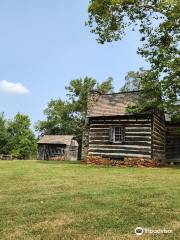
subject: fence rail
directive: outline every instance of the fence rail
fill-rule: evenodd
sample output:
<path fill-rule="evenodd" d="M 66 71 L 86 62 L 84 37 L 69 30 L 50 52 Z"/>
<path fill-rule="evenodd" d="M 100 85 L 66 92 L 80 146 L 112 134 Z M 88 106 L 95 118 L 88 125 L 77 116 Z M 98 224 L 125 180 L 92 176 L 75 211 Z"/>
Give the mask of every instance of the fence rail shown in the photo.
<path fill-rule="evenodd" d="M 0 156 L 0 160 L 12 160 L 13 158 L 13 156 L 11 155 L 7 155 L 1 154 Z"/>

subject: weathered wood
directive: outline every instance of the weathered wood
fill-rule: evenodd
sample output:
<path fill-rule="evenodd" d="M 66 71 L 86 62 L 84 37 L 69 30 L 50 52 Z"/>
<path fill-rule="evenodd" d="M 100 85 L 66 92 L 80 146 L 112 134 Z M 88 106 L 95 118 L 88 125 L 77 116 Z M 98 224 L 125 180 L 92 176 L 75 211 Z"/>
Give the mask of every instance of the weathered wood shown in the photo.
<path fill-rule="evenodd" d="M 151 131 L 151 126 L 146 127 L 144 126 L 140 126 L 136 127 L 128 125 L 126 128 L 126 131 L 130 130 L 131 131 L 135 130 L 140 132 L 143 131 L 149 131 L 147 130 Z"/>
<path fill-rule="evenodd" d="M 116 153 L 125 153 L 123 154 L 131 153 L 135 153 L 146 154 L 150 154 L 151 152 L 151 150 L 147 151 L 148 150 L 136 149 L 137 150 L 133 149 L 119 149 L 105 148 L 107 149 L 103 148 L 104 149 L 98 148 L 89 148 L 89 152 L 104 153 L 109 153 L 107 152 Z"/>
<path fill-rule="evenodd" d="M 103 153 L 89 152 L 89 155 L 96 156 L 109 157 L 113 158 L 126 157 L 126 156 L 131 157 L 138 157 L 151 158 L 151 155 L 147 154 L 148 155 L 142 154 L 137 154 L 125 153 L 127 154 L 120 153 L 116 154 L 118 153 Z"/>
<path fill-rule="evenodd" d="M 128 131 L 125 132 L 126 136 L 151 136 L 151 133 L 149 132 L 144 132 L 146 131 L 142 132 L 126 132 Z"/>
<path fill-rule="evenodd" d="M 61 159 L 64 159 L 62 158 L 70 160 L 73 159 L 77 159 L 78 146 L 74 147 L 61 144 L 38 144 L 38 154 L 37 158 L 41 160 L 59 159 L 63 160 Z"/>
<path fill-rule="evenodd" d="M 113 145 L 115 144 L 111 145 L 113 144 L 109 145 L 108 144 L 106 145 L 107 144 L 101 145 L 91 144 L 90 143 L 89 148 L 108 148 L 110 147 L 112 149 L 151 149 L 151 146 L 147 146 L 131 145 L 121 145 L 123 144 L 119 145 Z"/>
<path fill-rule="evenodd" d="M 13 155 L 12 154 L 8 155 L 4 154 L 0 154 L 0 160 L 12 160 L 13 159 Z"/>
<path fill-rule="evenodd" d="M 137 142 L 131 141 L 126 141 L 125 144 L 128 145 L 137 145 L 138 144 L 140 146 L 150 146 L 151 145 L 151 141 L 135 141 Z M 95 141 L 94 139 L 93 141 L 89 141 L 89 144 L 111 144 L 111 142 L 109 141 L 105 141 L 97 140 Z M 119 145 L 116 143 L 114 143 L 114 145 Z"/>
<path fill-rule="evenodd" d="M 88 148 L 88 154 L 99 155 L 103 154 L 107 157 L 108 155 L 115 158 L 125 156 L 138 156 L 142 155 L 144 157 L 148 156 L 148 159 L 151 155 L 151 118 L 137 117 L 132 116 L 127 118 L 121 117 L 114 119 L 114 117 L 107 119 L 106 118 L 102 119 L 94 119 L 89 121 L 89 132 L 88 139 L 89 137 Z M 110 140 L 110 127 L 124 127 L 125 135 L 124 142 L 120 144 Z"/>
<path fill-rule="evenodd" d="M 150 140 L 151 138 L 151 136 L 141 136 L 135 135 L 137 136 L 131 136 L 125 135 L 125 142 L 128 141 L 143 141 Z M 101 141 L 105 140 L 109 140 L 109 135 L 99 135 L 101 134 L 97 135 L 94 135 L 90 134 L 90 141 L 93 140 L 91 141 L 96 140 L 103 140 Z"/>
<path fill-rule="evenodd" d="M 180 163 L 180 124 L 177 124 L 169 123 L 166 128 L 166 155 L 167 161 L 171 160 L 171 162 L 177 162 L 178 158 Z"/>
<path fill-rule="evenodd" d="M 136 137 L 134 138 L 139 137 L 151 137 L 151 133 L 149 132 L 127 132 L 125 129 L 125 136 L 128 137 L 133 137 L 131 138 Z M 89 135 L 91 139 L 92 136 L 93 138 L 96 137 L 103 137 L 101 138 L 105 137 L 109 137 L 110 131 L 104 132 L 105 131 L 100 132 L 100 130 L 97 134 L 97 132 L 93 132 L 91 131 Z"/>
<path fill-rule="evenodd" d="M 124 123 L 114 124 L 116 123 L 108 124 L 90 124 L 90 128 L 108 128 L 112 126 L 120 126 L 124 127 L 122 126 L 129 127 L 139 127 L 139 128 L 143 127 L 143 128 L 147 127 L 151 127 L 151 125 L 149 124 L 131 123 L 126 122 L 128 123 Z"/>
<path fill-rule="evenodd" d="M 118 115 L 120 116 L 113 116 L 95 117 L 96 118 L 91 117 L 90 119 L 90 123 L 99 122 L 105 122 L 103 123 L 112 122 L 127 121 L 149 121 L 151 120 L 151 116 L 149 115 L 145 115 L 139 116 L 141 115 L 136 116 L 132 115 L 127 116 L 123 115 Z"/>
<path fill-rule="evenodd" d="M 152 154 L 152 158 L 156 159 L 157 160 L 164 160 L 165 156 L 165 124 L 164 119 L 161 118 L 155 114 L 154 113 L 152 120 Z"/>
<path fill-rule="evenodd" d="M 110 106 L 106 105 L 106 108 L 104 108 L 104 113 L 102 109 L 104 105 L 103 99 L 110 104 L 109 97 L 102 97 L 101 102 L 98 109 L 94 110 L 95 115 L 88 115 L 86 123 L 86 128 L 88 133 L 86 136 L 86 145 L 87 153 L 95 155 L 98 154 L 99 156 L 103 155 L 108 158 L 108 156 L 112 158 L 115 157 L 115 158 L 128 156 L 128 154 L 132 154 L 129 156 L 142 155 L 144 159 L 146 155 L 156 161 L 163 160 L 165 153 L 165 141 L 167 146 L 166 148 L 168 152 L 167 156 L 173 156 L 169 151 L 174 152 L 175 157 L 178 153 L 177 147 L 179 147 L 179 143 L 175 137 L 170 134 L 166 142 L 165 135 L 165 120 L 163 111 L 156 109 L 149 110 L 145 113 L 137 114 L 128 114 L 123 110 L 121 108 L 121 103 L 117 101 L 122 101 L 122 106 L 125 104 L 124 99 L 118 98 L 112 102 L 114 103 L 112 106 L 114 112 L 111 111 Z M 92 106 L 96 107 L 101 97 L 101 93 L 93 99 L 95 100 L 91 99 L 91 104 L 87 105 L 92 107 Z M 115 133 L 114 128 L 116 127 L 123 129 L 123 131 L 117 130 Z M 115 138 L 117 140 L 121 140 L 120 143 L 115 142 Z M 87 112 L 91 112 L 89 108 Z M 113 114 L 117 112 L 117 115 Z M 112 95 L 111 98 L 114 99 Z M 116 132 L 116 136 L 114 135 Z"/>
<path fill-rule="evenodd" d="M 101 135 L 93 136 L 91 134 L 90 138 L 90 142 L 92 140 L 103 140 L 101 141 L 105 140 L 108 140 L 109 142 L 109 136 L 99 136 Z"/>

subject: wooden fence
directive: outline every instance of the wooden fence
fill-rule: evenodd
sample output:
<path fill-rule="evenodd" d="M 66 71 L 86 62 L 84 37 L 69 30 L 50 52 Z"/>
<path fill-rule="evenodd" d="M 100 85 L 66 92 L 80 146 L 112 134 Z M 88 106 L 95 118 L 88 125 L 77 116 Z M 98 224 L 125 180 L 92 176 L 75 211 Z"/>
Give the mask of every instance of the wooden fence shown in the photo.
<path fill-rule="evenodd" d="M 13 156 L 11 155 L 5 155 L 1 154 L 0 156 L 0 160 L 13 160 Z"/>

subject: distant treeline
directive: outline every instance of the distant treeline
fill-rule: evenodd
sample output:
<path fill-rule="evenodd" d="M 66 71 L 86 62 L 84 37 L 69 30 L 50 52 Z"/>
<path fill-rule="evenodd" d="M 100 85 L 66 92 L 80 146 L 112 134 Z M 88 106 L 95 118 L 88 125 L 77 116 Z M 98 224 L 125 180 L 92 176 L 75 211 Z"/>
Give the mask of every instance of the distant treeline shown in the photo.
<path fill-rule="evenodd" d="M 30 130 L 31 123 L 29 117 L 25 115 L 18 113 L 14 118 L 9 120 L 5 119 L 5 117 L 3 113 L 1 113 L 0 116 L 0 155 L 11 155 L 15 157 L 15 158 L 24 159 L 28 159 L 35 156 L 36 154 L 36 143 L 37 141 L 35 135 L 31 129 Z"/>

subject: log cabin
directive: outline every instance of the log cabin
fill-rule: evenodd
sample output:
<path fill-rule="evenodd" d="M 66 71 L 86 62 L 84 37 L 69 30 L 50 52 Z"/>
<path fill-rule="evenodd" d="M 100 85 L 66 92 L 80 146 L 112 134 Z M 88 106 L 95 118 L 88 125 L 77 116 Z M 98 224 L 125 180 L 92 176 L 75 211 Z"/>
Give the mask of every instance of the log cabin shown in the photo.
<path fill-rule="evenodd" d="M 180 164 L 180 123 L 178 122 L 173 122 L 168 120 L 167 122 L 166 120 L 166 162 L 169 163 Z"/>
<path fill-rule="evenodd" d="M 38 154 L 37 158 L 40 160 L 77 160 L 78 152 L 78 144 L 73 135 L 44 135 L 38 142 Z"/>
<path fill-rule="evenodd" d="M 173 158 L 173 151 L 176 151 L 176 159 L 180 159 L 179 136 L 174 135 L 173 141 L 176 141 L 177 148 L 171 147 L 168 138 L 170 133 L 170 131 L 172 136 L 172 131 L 166 130 L 170 128 L 165 126 L 167 126 L 164 113 L 156 109 L 151 110 L 139 113 L 130 113 L 128 109 L 138 104 L 139 95 L 138 91 L 107 94 L 102 94 L 99 92 L 95 91 L 88 95 L 87 112 L 85 124 L 85 129 L 83 137 L 82 158 L 84 159 L 88 156 L 98 156 L 102 158 L 107 158 L 111 160 L 122 161 L 129 159 L 142 159 L 145 161 L 151 160 L 161 162 L 168 160 L 170 163 Z"/>

